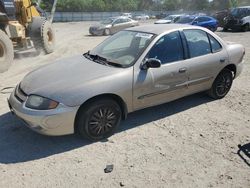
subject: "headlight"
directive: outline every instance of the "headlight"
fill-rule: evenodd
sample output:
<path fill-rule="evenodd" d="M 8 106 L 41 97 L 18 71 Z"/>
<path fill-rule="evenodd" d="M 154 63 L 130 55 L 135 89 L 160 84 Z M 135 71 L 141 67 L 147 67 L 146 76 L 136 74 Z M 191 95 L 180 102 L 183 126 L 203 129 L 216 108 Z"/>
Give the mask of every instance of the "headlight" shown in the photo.
<path fill-rule="evenodd" d="M 25 106 L 32 109 L 41 110 L 48 110 L 53 109 L 57 107 L 59 103 L 50 99 L 35 95 L 30 95 L 27 100 Z"/>

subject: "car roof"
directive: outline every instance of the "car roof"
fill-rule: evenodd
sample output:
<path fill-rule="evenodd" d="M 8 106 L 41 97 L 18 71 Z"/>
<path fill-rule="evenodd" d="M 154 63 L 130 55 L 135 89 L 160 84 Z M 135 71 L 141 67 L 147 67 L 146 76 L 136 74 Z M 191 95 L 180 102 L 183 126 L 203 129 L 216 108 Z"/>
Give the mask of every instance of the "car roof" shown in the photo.
<path fill-rule="evenodd" d="M 173 14 L 171 15 L 167 15 L 170 16 L 176 17 L 179 16 L 184 16 L 184 14 Z"/>
<path fill-rule="evenodd" d="M 206 16 L 196 16 L 199 17 L 203 17 L 207 18 L 214 19 L 213 17 L 205 15 Z"/>
<path fill-rule="evenodd" d="M 154 34 L 159 35 L 167 31 L 174 30 L 178 30 L 194 28 L 195 29 L 200 28 L 195 26 L 183 24 L 152 24 L 150 25 L 146 25 L 134 27 L 126 29 L 126 30 L 133 31 L 143 32 L 150 33 Z"/>
<path fill-rule="evenodd" d="M 112 20 L 123 19 L 131 19 L 125 16 L 118 16 L 116 17 L 110 17 L 107 19 L 114 19 Z"/>
<path fill-rule="evenodd" d="M 209 19 L 213 18 L 213 17 L 205 15 L 186 15 L 182 16 L 184 18 L 188 17 L 189 18 L 193 18 L 191 19 L 202 17 L 211 18 Z"/>
<path fill-rule="evenodd" d="M 180 14 L 170 14 L 172 15 L 168 15 L 165 17 L 161 19 L 164 19 L 170 17 L 176 18 L 174 17 L 184 16 Z"/>
<path fill-rule="evenodd" d="M 234 7 L 237 8 L 245 8 L 250 9 L 250 6 L 242 6 L 238 7 Z"/>
<path fill-rule="evenodd" d="M 188 18 L 186 17 L 191 18 L 195 18 L 199 16 L 195 15 L 183 15 L 182 18 Z"/>

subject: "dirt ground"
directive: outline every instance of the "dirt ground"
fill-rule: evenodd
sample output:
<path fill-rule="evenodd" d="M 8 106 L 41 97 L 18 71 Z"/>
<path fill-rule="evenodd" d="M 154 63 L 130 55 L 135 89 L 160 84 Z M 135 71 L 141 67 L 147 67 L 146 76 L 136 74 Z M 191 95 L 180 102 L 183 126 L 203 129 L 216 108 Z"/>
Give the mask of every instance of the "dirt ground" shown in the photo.
<path fill-rule="evenodd" d="M 193 95 L 170 103 L 140 111 L 130 114 L 127 120 L 123 122 L 116 134 L 107 140 L 95 143 L 91 143 L 72 135 L 60 137 L 48 137 L 40 135 L 30 130 L 18 119 L 10 114 L 6 100 L 9 94 L 0 94 L 0 187 L 110 187 L 223 187 L 250 187 L 250 159 L 242 153 L 245 162 L 238 153 L 238 145 L 250 144 L 250 32 L 245 33 L 217 32 L 223 39 L 243 44 L 246 48 L 245 66 L 243 72 L 239 78 L 235 80 L 231 91 L 224 99 L 215 101 L 202 94 Z M 79 23 L 58 23 L 54 25 L 57 37 L 57 45 L 55 53 L 48 55 L 38 55 L 32 50 L 16 53 L 16 59 L 9 71 L 0 75 L 0 89 L 16 85 L 29 71 L 58 59 L 85 52 L 92 48 L 105 39 L 105 37 L 96 37 L 88 36 L 88 28 L 92 22 L 81 22 Z M 104 174 L 104 168 L 109 164 L 114 164 L 114 169 L 110 174 Z"/>

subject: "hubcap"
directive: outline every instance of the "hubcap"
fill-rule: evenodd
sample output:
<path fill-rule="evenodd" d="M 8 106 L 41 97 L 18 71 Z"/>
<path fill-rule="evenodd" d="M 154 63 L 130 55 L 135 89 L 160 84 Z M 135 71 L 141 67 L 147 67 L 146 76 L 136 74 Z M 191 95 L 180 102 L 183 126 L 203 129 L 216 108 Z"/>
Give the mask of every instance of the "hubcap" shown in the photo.
<path fill-rule="evenodd" d="M 219 96 L 224 96 L 228 92 L 230 88 L 232 83 L 230 75 L 222 75 L 217 83 L 216 87 L 216 91 Z"/>
<path fill-rule="evenodd" d="M 51 31 L 49 30 L 47 33 L 47 37 L 49 44 L 51 44 L 53 40 L 53 35 Z"/>
<path fill-rule="evenodd" d="M 90 118 L 89 123 L 89 133 L 94 136 L 99 136 L 104 135 L 110 132 L 115 125 L 116 123 L 117 118 L 116 114 L 113 109 L 107 108 L 100 108 L 94 112 Z"/>

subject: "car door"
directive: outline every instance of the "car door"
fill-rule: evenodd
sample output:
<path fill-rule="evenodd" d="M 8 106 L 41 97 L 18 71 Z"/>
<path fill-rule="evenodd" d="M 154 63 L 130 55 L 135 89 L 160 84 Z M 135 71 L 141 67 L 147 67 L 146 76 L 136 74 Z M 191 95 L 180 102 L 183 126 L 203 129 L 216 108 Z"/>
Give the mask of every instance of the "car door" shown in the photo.
<path fill-rule="evenodd" d="M 196 29 L 187 29 L 183 31 L 183 33 L 186 40 L 189 53 L 189 59 L 186 60 L 186 66 L 188 67 L 187 71 L 188 81 L 188 93 L 190 94 L 210 89 L 214 80 L 219 72 L 223 68 L 225 63 L 228 62 L 228 55 L 226 51 L 218 41 L 211 35 L 202 30 Z"/>
<path fill-rule="evenodd" d="M 196 24 L 195 25 L 203 27 L 206 27 L 207 25 L 207 19 L 204 17 L 199 17 L 195 19 Z"/>
<path fill-rule="evenodd" d="M 117 19 L 112 23 L 112 27 L 111 32 L 114 33 L 115 33 L 121 30 L 122 24 L 122 19 L 119 18 Z"/>
<path fill-rule="evenodd" d="M 186 85 L 188 78 L 186 73 L 186 69 L 184 61 L 184 52 L 182 43 L 180 35 L 178 31 L 176 31 L 165 35 L 158 40 L 149 51 L 143 60 L 153 58 L 157 59 L 161 61 L 161 68 L 151 68 L 144 70 L 139 67 L 135 66 L 134 71 L 133 101 L 134 108 L 135 110 L 164 103 L 181 97 L 185 95 L 187 89 Z"/>
<path fill-rule="evenodd" d="M 128 26 L 128 22 L 126 20 L 128 19 L 124 18 L 119 18 L 121 19 L 118 19 L 114 22 L 113 27 L 113 33 L 115 33 L 124 29 L 128 27 L 127 24 Z"/>
<path fill-rule="evenodd" d="M 121 30 L 125 29 L 132 26 L 131 21 L 132 20 L 128 18 L 124 18 L 123 21 L 123 22 L 121 26 Z"/>

